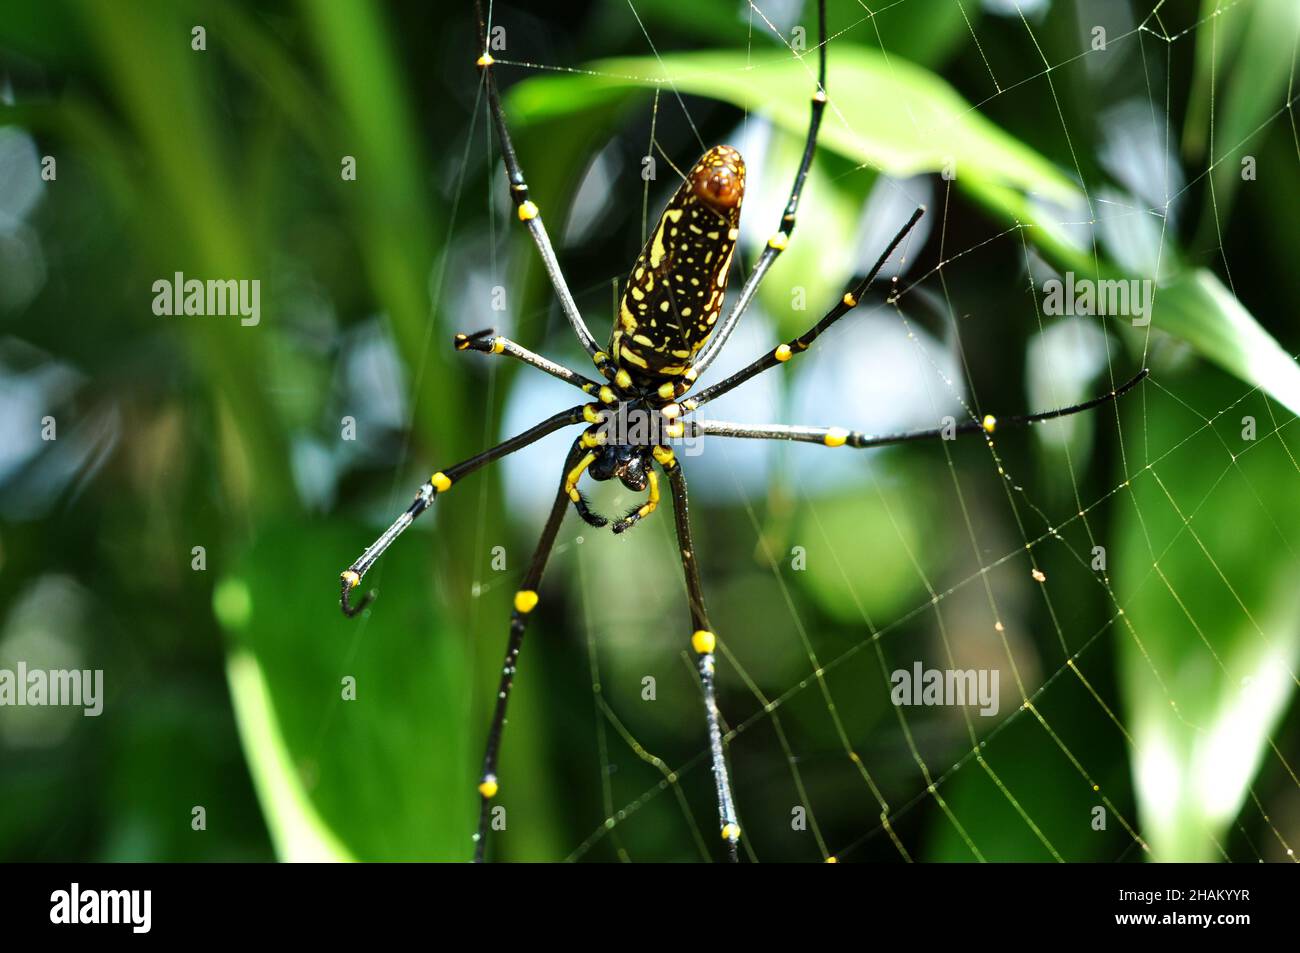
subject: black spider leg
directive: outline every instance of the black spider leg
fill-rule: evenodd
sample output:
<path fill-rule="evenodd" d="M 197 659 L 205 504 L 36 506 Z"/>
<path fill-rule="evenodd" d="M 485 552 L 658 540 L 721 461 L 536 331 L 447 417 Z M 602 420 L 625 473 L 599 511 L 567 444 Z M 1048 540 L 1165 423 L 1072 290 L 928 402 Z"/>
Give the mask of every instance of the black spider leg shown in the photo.
<path fill-rule="evenodd" d="M 716 638 L 708 618 L 689 519 L 686 479 L 680 465 L 669 447 L 656 447 L 654 454 L 668 479 L 673 500 L 675 527 L 687 590 L 693 630 L 691 645 L 697 657 L 697 666 L 704 697 L 711 763 L 715 784 L 721 835 L 727 847 L 728 859 L 733 862 L 738 861 L 738 843 L 741 835 L 726 758 L 715 686 L 715 658 Z"/>
<path fill-rule="evenodd" d="M 827 33 L 825 0 L 818 0 L 819 46 L 818 84 L 812 98 L 809 123 L 804 150 L 777 232 L 769 239 L 760 257 L 743 286 L 731 310 L 698 354 L 691 365 L 698 376 L 715 360 L 751 302 L 768 270 L 787 246 L 795 227 L 799 202 L 816 149 L 818 135 L 827 100 L 826 89 Z"/>
<path fill-rule="evenodd" d="M 1148 376 L 1149 370 L 1144 369 L 1113 391 L 1074 405 L 1042 412 L 999 419 L 987 414 L 982 420 L 972 419 L 952 426 L 884 435 L 870 435 L 840 428 L 774 424 L 768 425 L 752 425 L 710 420 L 688 420 L 683 423 L 691 436 L 709 435 L 740 438 L 784 440 L 861 448 L 865 448 L 932 439 L 949 439 L 961 434 L 980 433 L 991 436 L 995 430 L 1008 426 L 1024 426 L 1085 412 L 1122 397 Z"/>
<path fill-rule="evenodd" d="M 526 227 L 536 246 L 549 280 L 571 328 L 602 374 L 611 380 L 615 371 L 612 361 L 601 351 L 580 313 L 567 284 L 537 205 L 529 197 L 529 189 L 515 151 L 501 104 L 493 68 L 494 61 L 489 48 L 488 24 L 484 15 L 481 0 L 476 0 L 475 5 L 483 53 L 477 61 L 486 85 L 489 108 L 496 128 L 511 194 L 518 218 Z"/>
<path fill-rule="evenodd" d="M 575 445 L 578 451 L 575 461 L 566 464 L 562 490 L 573 504 L 575 510 L 584 521 L 595 528 L 604 527 L 609 521 L 592 510 L 589 499 L 576 488 L 583 474 L 597 458 L 598 448 L 603 447 L 607 439 L 603 424 L 608 412 L 598 409 L 596 405 L 590 405 L 587 418 L 593 425 L 586 429 Z"/>
<path fill-rule="evenodd" d="M 812 328 L 788 342 L 779 345 L 771 351 L 724 380 L 703 390 L 698 394 L 682 402 L 683 408 L 688 412 L 731 390 L 767 369 L 789 361 L 791 357 L 808 349 L 820 335 L 842 317 L 856 307 L 873 280 L 924 213 L 924 207 L 917 208 L 908 221 L 899 231 L 865 277 L 816 323 Z"/>
<path fill-rule="evenodd" d="M 483 862 L 487 834 L 492 818 L 491 802 L 499 790 L 497 771 L 499 751 L 506 720 L 507 707 L 528 620 L 538 601 L 537 590 L 569 502 L 567 483 L 569 472 L 585 452 L 580 439 L 571 448 L 567 457 L 558 492 L 536 548 L 519 590 L 515 595 L 507 647 L 501 673 L 493 716 L 487 739 L 482 772 L 478 789 L 481 796 L 480 816 L 475 839 L 474 862 Z"/>
<path fill-rule="evenodd" d="M 457 351 L 474 351 L 486 354 L 509 356 L 574 386 L 591 395 L 598 395 L 603 385 L 584 376 L 566 366 L 550 360 L 505 337 L 496 335 L 494 329 L 490 328 L 468 334 L 458 332 L 452 341 Z"/>
<path fill-rule="evenodd" d="M 577 405 L 561 412 L 483 452 L 452 466 L 437 471 L 419 489 L 412 503 L 376 541 L 372 543 L 354 563 L 340 575 L 341 591 L 340 605 L 345 615 L 352 617 L 361 612 L 374 598 L 374 592 L 367 593 L 357 605 L 351 603 L 352 591 L 359 586 L 363 576 L 386 550 L 434 500 L 439 494 L 444 493 L 458 480 L 489 463 L 504 457 L 562 428 L 584 421 L 594 405 Z"/>

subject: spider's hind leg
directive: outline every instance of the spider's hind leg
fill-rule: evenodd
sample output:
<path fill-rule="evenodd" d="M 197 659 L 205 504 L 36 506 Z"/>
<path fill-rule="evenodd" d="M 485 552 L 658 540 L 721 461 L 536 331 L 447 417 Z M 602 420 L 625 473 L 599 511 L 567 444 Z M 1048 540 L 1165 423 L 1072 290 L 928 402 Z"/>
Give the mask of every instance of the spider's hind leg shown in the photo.
<path fill-rule="evenodd" d="M 487 738 L 482 771 L 478 787 L 481 800 L 479 823 L 475 837 L 474 860 L 479 863 L 484 859 L 487 833 L 492 819 L 492 802 L 500 790 L 497 774 L 500 747 L 506 719 L 506 713 L 527 623 L 539 600 L 537 591 L 547 562 L 552 551 L 568 504 L 568 476 L 584 452 L 580 442 L 574 444 L 566 460 L 564 474 L 550 513 L 519 590 L 515 594 L 510 626 L 510 634 L 501 674 L 493 717 Z"/>
<path fill-rule="evenodd" d="M 689 608 L 693 629 L 691 644 L 697 658 L 697 666 L 704 698 L 711 764 L 715 783 L 721 837 L 726 846 L 728 859 L 733 862 L 738 861 L 738 845 L 741 834 L 724 747 L 720 712 L 716 701 L 715 680 L 715 657 L 716 639 L 708 618 L 690 526 L 685 476 L 671 449 L 657 446 L 655 456 L 668 478 L 674 506 L 675 525 L 689 600 Z"/>

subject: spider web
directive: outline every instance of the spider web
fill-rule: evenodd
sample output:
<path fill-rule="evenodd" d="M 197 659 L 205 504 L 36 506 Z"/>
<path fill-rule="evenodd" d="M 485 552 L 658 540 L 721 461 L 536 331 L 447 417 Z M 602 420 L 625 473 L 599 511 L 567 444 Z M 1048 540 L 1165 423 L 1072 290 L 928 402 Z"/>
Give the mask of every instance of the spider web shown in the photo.
<path fill-rule="evenodd" d="M 686 458 L 706 595 L 720 639 L 720 701 L 748 859 L 1152 859 L 1149 810 L 1138 806 L 1175 767 L 1153 765 L 1152 717 L 1135 699 L 1167 708 L 1176 724 L 1207 745 L 1222 729 L 1199 721 L 1194 671 L 1238 677 L 1197 591 L 1212 586 L 1290 690 L 1296 685 L 1294 618 L 1272 619 L 1269 601 L 1234 576 L 1222 534 L 1196 520 L 1235 485 L 1255 500 L 1279 562 L 1296 559 L 1295 527 L 1256 479 L 1300 489 L 1291 413 L 1239 379 L 1205 398 L 1177 371 L 1189 361 L 1153 322 L 1125 342 L 1096 317 L 1067 322 L 1041 313 L 1043 267 L 1030 225 L 971 229 L 978 210 L 945 179 L 902 180 L 880 175 L 872 189 L 863 232 L 892 232 L 927 188 L 929 233 L 907 241 L 888 288 L 788 368 L 772 371 L 718 403 L 718 417 L 870 429 L 835 378 L 885 334 L 909 384 L 882 430 L 930 426 L 945 414 L 978 421 L 990 408 L 984 337 L 1012 312 L 1042 349 L 1030 363 L 1030 393 L 1003 412 L 1057 407 L 1119 385 L 1141 366 L 1154 372 L 1134 393 L 1081 419 L 916 448 L 864 451 L 827 477 L 826 449 L 711 439 L 698 461 Z M 516 691 L 502 774 L 547 732 L 521 723 L 549 710 L 528 682 L 568 660 L 589 673 L 590 722 L 563 726 L 592 740 L 577 760 L 556 754 L 555 772 L 564 775 L 574 842 L 557 846 L 568 859 L 716 858 L 716 817 L 677 548 L 666 506 L 625 540 L 566 519 L 542 587 L 568 592 L 567 629 L 534 619 Z M 1187 81 L 1185 45 L 1208 43 L 1213 76 L 1219 68 L 1218 34 L 1252 5 L 1225 2 L 1171 31 L 1166 0 L 1133 4 L 1131 29 L 1109 37 L 1107 49 L 1138 53 L 1147 126 L 1164 159 L 1163 194 L 1145 200 L 1089 188 L 1082 131 L 1072 127 L 1061 99 L 1095 67 L 1082 14 L 1076 54 L 1053 62 L 1045 51 L 1046 5 L 954 0 L 989 87 L 973 111 L 1032 110 L 1063 145 L 1061 166 L 1083 188 L 1083 218 L 1061 218 L 1099 262 L 1106 228 L 1135 221 L 1156 227 L 1154 275 L 1173 251 L 1171 224 L 1191 189 L 1208 186 L 1217 248 L 1212 265 L 1236 295 L 1212 173 L 1246 144 L 1216 142 L 1216 88 L 1210 83 L 1204 157 L 1178 182 L 1170 100 Z M 1218 860 L 1294 859 L 1300 785 L 1284 721 L 1262 737 L 1262 763 L 1251 770 L 1230 824 L 1203 831 Z M 664 166 L 683 168 L 709 141 L 710 108 L 678 91 L 670 73 L 627 124 Z M 891 675 L 918 662 L 925 668 L 999 670 L 1001 710 L 992 718 L 965 707 L 910 707 L 890 704 Z M 757 71 L 783 46 L 816 76 L 816 7 L 755 2 L 737 20 Z M 513 517 L 536 534 L 568 436 L 557 435 L 507 460 L 505 471 Z M 761 117 L 742 115 L 735 127 L 752 174 L 743 229 L 761 240 L 788 188 L 789 171 L 763 173 L 772 131 Z M 488 281 L 506 283 L 512 256 L 533 254 L 522 240 L 506 246 L 497 153 L 480 99 L 476 124 L 486 154 L 460 156 L 457 196 L 470 160 L 490 163 Z M 897 0 L 830 23 L 831 85 L 827 121 L 848 125 L 833 84 L 836 48 L 870 35 L 892 64 L 885 14 L 922 0 Z M 747 314 L 706 383 L 719 379 L 787 335 L 763 301 Z M 892 539 L 889 576 L 863 575 L 864 555 L 844 539 L 843 501 L 857 493 L 880 528 L 868 540 Z M 599 340 L 616 274 L 583 274 L 566 255 L 556 209 L 547 216 L 574 294 Z M 598 221 L 603 203 L 630 200 L 629 176 L 601 175 L 598 156 L 576 198 L 565 237 Z M 1160 632 L 1126 610 L 1147 586 L 1164 592 L 1181 613 L 1188 643 L 1171 663 Z M 539 401 L 570 400 L 563 387 L 520 374 L 507 398 L 501 437 L 533 421 Z M 521 327 L 551 329 L 522 343 L 582 367 L 547 294 L 540 308 L 515 317 Z M 972 310 L 967 285 L 999 254 L 1019 263 L 1019 284 Z M 1281 125 L 1299 164 L 1294 52 L 1284 98 L 1248 141 Z M 831 620 L 790 556 L 800 548 L 854 617 Z M 810 207 L 830 193 L 820 164 L 805 196 L 792 248 L 820 242 Z M 501 59 L 504 79 L 586 69 L 575 63 Z M 648 55 L 660 57 L 653 24 L 631 0 L 606 12 L 635 22 Z M 480 599 L 516 583 L 527 555 L 474 584 Z M 485 566 L 491 518 L 487 482 L 482 480 L 474 566 Z M 642 241 L 669 186 L 644 181 L 640 198 Z M 496 647 L 502 628 L 493 602 L 477 611 L 471 629 Z M 593 491 L 602 511 L 622 512 L 632 496 L 604 485 Z M 1255 441 L 1231 441 L 1240 417 L 1263 409 Z M 1199 558 L 1195 576 L 1168 571 L 1167 561 L 1189 546 Z M 1028 38 L 1037 61 L 1011 60 L 1006 35 Z M 1141 560 L 1142 573 L 1122 587 L 1113 578 L 1118 560 Z M 1098 373 L 1073 382 L 1069 358 L 1090 353 Z M 1067 324 L 1074 350 L 1049 347 L 1053 327 Z M 1174 478 L 1188 467 L 1202 471 L 1194 494 Z M 793 50 L 789 26 L 807 27 L 807 51 Z M 905 606 L 878 597 L 880 586 L 908 594 Z M 512 829 L 529 822 L 530 807 L 512 807 Z M 802 317 L 811 325 L 826 303 L 812 300 Z M 496 362 L 488 361 L 489 406 L 495 395 Z M 1167 539 L 1158 528 L 1173 513 L 1179 528 Z M 1109 568 L 1094 569 L 1098 545 L 1108 549 Z M 989 814 L 1014 835 L 992 838 Z M 752 242 L 736 260 L 741 269 L 755 257 Z M 1001 361 L 1022 361 L 1019 350 L 1001 348 Z M 541 796 L 536 811 L 560 809 Z"/>

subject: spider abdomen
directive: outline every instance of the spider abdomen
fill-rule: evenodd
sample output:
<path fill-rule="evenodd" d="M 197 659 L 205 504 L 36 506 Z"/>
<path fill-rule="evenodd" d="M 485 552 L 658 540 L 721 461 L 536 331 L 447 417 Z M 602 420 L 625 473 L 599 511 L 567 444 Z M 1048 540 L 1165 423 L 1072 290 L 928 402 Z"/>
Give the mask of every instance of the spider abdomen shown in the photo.
<path fill-rule="evenodd" d="M 718 145 L 702 155 L 666 207 L 632 269 L 616 315 L 610 350 L 614 362 L 642 387 L 655 387 L 685 373 L 697 352 L 709 338 L 720 316 L 738 230 L 745 178 L 744 160 L 734 148 Z"/>

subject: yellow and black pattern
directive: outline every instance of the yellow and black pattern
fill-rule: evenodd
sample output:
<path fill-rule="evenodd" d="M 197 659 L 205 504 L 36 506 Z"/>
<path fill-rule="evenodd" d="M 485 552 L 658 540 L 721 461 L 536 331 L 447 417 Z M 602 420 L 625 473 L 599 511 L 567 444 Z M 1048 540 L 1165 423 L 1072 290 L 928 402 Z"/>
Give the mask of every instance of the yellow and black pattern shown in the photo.
<path fill-rule="evenodd" d="M 694 356 L 713 332 L 721 311 L 738 230 L 745 183 L 745 164 L 739 152 L 728 146 L 715 146 L 699 159 L 667 206 L 632 269 L 617 315 L 609 349 L 615 363 L 636 386 L 656 391 L 667 380 L 685 375 Z"/>

